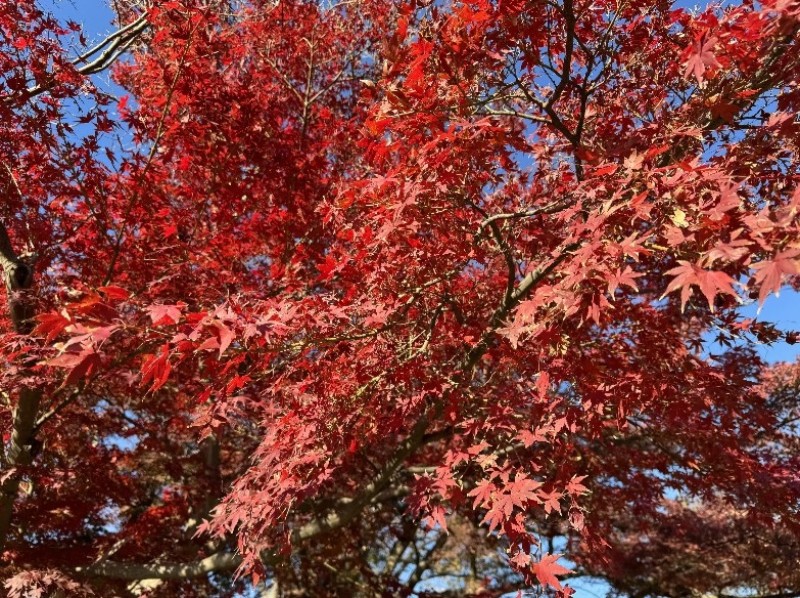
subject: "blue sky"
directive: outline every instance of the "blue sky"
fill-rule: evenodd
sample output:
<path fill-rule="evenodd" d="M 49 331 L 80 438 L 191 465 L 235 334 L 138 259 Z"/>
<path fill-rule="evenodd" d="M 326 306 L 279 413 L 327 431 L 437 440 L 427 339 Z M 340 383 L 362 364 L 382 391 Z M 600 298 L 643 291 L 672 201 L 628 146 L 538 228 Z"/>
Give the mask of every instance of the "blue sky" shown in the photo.
<path fill-rule="evenodd" d="M 742 308 L 742 313 L 748 317 L 775 323 L 782 329 L 800 331 L 800 293 L 794 291 L 790 288 L 784 288 L 779 297 L 773 296 L 768 297 L 759 315 L 757 303 Z M 800 344 L 790 345 L 784 342 L 780 342 L 768 347 L 764 346 L 759 347 L 761 357 L 771 362 L 784 361 L 793 361 L 800 357 Z"/>
<path fill-rule="evenodd" d="M 63 20 L 71 20 L 83 25 L 83 29 L 89 42 L 101 40 L 104 35 L 112 32 L 116 28 L 112 25 L 113 13 L 104 0 L 41 0 L 40 5 L 46 10 L 51 11 Z"/>

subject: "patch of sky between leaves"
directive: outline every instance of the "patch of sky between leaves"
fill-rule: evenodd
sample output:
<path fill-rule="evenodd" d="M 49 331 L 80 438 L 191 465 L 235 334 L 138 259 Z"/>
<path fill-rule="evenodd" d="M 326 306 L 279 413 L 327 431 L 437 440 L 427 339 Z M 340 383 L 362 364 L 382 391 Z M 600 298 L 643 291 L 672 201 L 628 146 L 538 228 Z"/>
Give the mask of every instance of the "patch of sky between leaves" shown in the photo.
<path fill-rule="evenodd" d="M 785 287 L 778 296 L 774 295 L 768 296 L 760 310 L 757 302 L 741 307 L 740 312 L 744 317 L 775 324 L 784 331 L 800 331 L 800 294 L 789 287 Z M 791 345 L 782 340 L 769 345 L 763 344 L 757 346 L 758 353 L 764 360 L 770 363 L 781 362 L 793 362 L 800 357 L 800 344 Z"/>
<path fill-rule="evenodd" d="M 91 46 L 100 41 L 117 29 L 114 23 L 114 14 L 108 4 L 102 1 L 70 0 L 41 0 L 39 4 L 44 11 L 51 13 L 63 22 L 68 21 L 74 21 L 80 25 L 87 40 L 88 45 Z"/>
<path fill-rule="evenodd" d="M 754 341 L 753 348 L 764 362 L 771 364 L 782 362 L 790 363 L 800 359 L 800 343 L 792 344 L 786 342 L 786 333 L 800 331 L 800 292 L 794 291 L 790 286 L 784 286 L 778 295 L 770 294 L 766 299 L 763 305 L 759 305 L 758 301 L 752 301 L 741 306 L 738 311 L 741 318 L 774 325 L 782 334 L 776 342 L 770 343 Z M 704 340 L 704 355 L 708 356 L 721 354 L 730 348 L 716 341 L 717 331 L 713 328 L 706 333 Z"/>

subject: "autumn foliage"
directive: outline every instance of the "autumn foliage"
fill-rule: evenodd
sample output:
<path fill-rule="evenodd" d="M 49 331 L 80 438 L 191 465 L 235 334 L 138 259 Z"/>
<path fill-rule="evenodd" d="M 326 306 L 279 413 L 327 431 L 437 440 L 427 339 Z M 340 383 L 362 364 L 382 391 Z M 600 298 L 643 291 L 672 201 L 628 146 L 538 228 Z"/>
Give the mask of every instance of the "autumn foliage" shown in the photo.
<path fill-rule="evenodd" d="M 765 366 L 754 345 L 796 339 L 796 333 L 740 315 L 741 304 L 764 301 L 800 275 L 800 6 L 795 0 L 748 0 L 691 11 L 664 0 L 477 0 L 466 2 L 159 0 L 115 2 L 119 30 L 97 45 L 29 0 L 0 3 L 0 260 L 5 282 L 0 320 L 0 469 L 0 573 L 8 596 L 314 596 L 495 595 L 529 589 L 570 594 L 569 577 L 592 576 L 631 596 L 733 595 L 796 595 L 800 590 L 800 473 L 798 365 Z"/>

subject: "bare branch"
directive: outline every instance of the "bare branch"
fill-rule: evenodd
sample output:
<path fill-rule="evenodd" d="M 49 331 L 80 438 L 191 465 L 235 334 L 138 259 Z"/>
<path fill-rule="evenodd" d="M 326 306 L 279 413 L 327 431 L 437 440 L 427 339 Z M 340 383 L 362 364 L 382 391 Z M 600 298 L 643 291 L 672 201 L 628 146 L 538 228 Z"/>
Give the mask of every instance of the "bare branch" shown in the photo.
<path fill-rule="evenodd" d="M 77 57 L 73 62 L 76 65 L 85 63 L 93 56 L 108 46 L 119 45 L 119 40 L 128 38 L 131 34 L 138 35 L 143 27 L 146 27 L 147 22 L 148 12 L 144 12 L 139 18 L 106 37 L 103 41 L 93 47 L 83 54 Z"/>
<path fill-rule="evenodd" d="M 110 67 L 123 53 L 129 49 L 138 38 L 149 26 L 148 14 L 146 11 L 135 21 L 113 33 L 100 43 L 72 61 L 76 67 L 79 74 L 86 76 L 97 74 Z M 29 88 L 24 93 L 24 97 L 28 99 L 38 96 L 48 91 L 53 87 L 54 83 L 51 76 L 49 81 Z M 85 61 L 99 53 L 97 57 L 89 63 Z M 6 102 L 13 96 L 5 97 Z"/>
<path fill-rule="evenodd" d="M 479 229 L 479 234 L 486 227 L 499 220 L 508 220 L 532 217 L 539 215 L 551 215 L 569 207 L 569 203 L 561 201 L 557 202 L 553 202 L 544 206 L 516 212 L 495 214 L 484 219 L 481 223 Z"/>
<path fill-rule="evenodd" d="M 563 13 L 565 20 L 566 39 L 565 46 L 565 51 L 560 75 L 560 79 L 553 93 L 547 101 L 545 106 L 545 110 L 549 115 L 554 105 L 560 98 L 563 92 L 570 80 L 570 74 L 572 66 L 572 57 L 575 41 L 575 16 L 573 10 L 572 0 L 565 0 Z"/>

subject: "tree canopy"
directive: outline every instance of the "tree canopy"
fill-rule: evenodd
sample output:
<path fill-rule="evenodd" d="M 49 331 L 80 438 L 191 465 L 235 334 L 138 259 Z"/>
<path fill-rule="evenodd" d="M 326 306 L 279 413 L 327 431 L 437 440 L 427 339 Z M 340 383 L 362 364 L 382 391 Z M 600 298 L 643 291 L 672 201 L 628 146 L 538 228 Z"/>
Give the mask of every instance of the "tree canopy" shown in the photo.
<path fill-rule="evenodd" d="M 571 594 L 570 578 L 591 575 L 626 596 L 800 596 L 799 365 L 762 363 L 756 345 L 797 340 L 797 332 L 742 315 L 740 308 L 800 282 L 800 4 L 795 0 L 744 1 L 689 10 L 666 0 L 115 0 L 118 30 L 92 46 L 76 23 L 63 22 L 32 0 L 0 2 L 0 259 L 6 290 L 0 301 L 0 575 L 8 596 L 494 596 L 520 591 Z"/>

